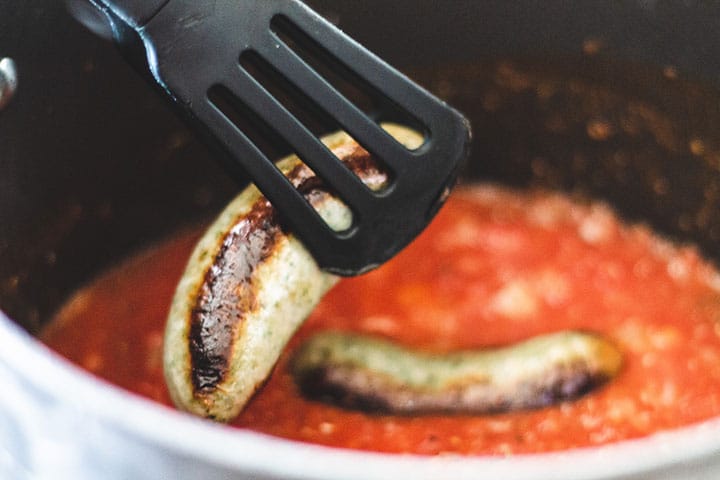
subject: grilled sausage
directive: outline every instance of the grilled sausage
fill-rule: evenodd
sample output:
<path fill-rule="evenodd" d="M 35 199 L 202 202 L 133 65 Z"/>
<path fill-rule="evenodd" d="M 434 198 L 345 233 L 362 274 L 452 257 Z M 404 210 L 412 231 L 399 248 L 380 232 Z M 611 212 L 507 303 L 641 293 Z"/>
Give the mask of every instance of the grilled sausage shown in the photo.
<path fill-rule="evenodd" d="M 276 211 L 254 186 L 250 186 L 231 202 L 202 237 L 192 254 L 172 301 L 164 338 L 164 371 L 171 397 L 178 407 L 198 415 L 224 421 L 233 419 L 268 376 L 288 340 L 324 294 L 337 281 L 336 277 L 322 271 L 296 237 L 283 229 Z M 350 226 L 352 219 L 348 208 L 325 190 L 320 180 L 294 155 L 279 162 L 278 166 L 311 203 L 331 227 L 340 230 Z M 369 154 L 344 133 L 337 133 L 322 140 L 370 189 L 380 189 L 387 181 L 387 176 L 377 165 Z M 384 124 L 384 129 L 409 148 L 415 148 L 423 141 L 419 134 L 402 127 Z"/>
<path fill-rule="evenodd" d="M 494 413 L 537 408 L 578 397 L 614 377 L 621 367 L 622 359 L 620 352 L 609 342 L 595 335 L 571 330 L 537 337 L 512 345 L 496 349 L 435 354 L 410 350 L 387 340 L 346 333 L 321 333 L 311 338 L 298 350 L 292 362 L 293 375 L 304 394 L 312 398 L 324 400 L 343 407 L 373 412 L 400 414 L 420 414 L 440 412 L 461 413 Z"/>

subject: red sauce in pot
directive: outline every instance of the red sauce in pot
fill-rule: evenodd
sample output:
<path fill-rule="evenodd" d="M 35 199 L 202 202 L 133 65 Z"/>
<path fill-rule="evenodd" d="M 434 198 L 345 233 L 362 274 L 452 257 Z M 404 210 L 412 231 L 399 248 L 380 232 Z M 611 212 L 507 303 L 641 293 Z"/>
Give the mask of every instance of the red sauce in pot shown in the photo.
<path fill-rule="evenodd" d="M 579 205 L 558 194 L 516 192 L 493 187 L 472 187 L 457 192 L 422 236 L 392 261 L 365 276 L 343 280 L 323 300 L 297 334 L 266 385 L 232 425 L 292 439 L 340 447 L 388 452 L 483 454 L 505 454 L 550 451 L 615 442 L 697 422 L 720 414 L 720 275 L 690 247 L 673 246 L 644 227 L 622 225 L 608 208 L 599 204 Z M 625 361 L 622 373 L 609 384 L 577 400 L 537 410 L 484 416 L 446 415 L 411 417 L 364 414 L 309 401 L 300 396 L 286 367 L 290 350 L 313 332 L 328 328 L 379 334 L 416 347 L 445 350 L 504 344 L 563 329 L 582 329 L 600 333 L 621 347 Z M 49 346 L 96 375 L 146 397 L 171 405 L 163 380 L 161 353 L 164 322 L 171 296 L 198 233 L 185 233 L 124 263 L 75 294 L 42 337 Z"/>

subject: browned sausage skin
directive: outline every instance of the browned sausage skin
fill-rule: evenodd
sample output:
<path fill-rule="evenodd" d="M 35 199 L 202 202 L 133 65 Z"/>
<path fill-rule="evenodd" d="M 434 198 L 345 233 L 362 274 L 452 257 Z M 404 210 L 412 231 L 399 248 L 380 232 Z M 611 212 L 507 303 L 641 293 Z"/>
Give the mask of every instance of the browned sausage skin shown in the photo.
<path fill-rule="evenodd" d="M 514 344 L 498 347 L 440 353 L 407 348 L 385 339 L 344 332 L 321 332 L 305 342 L 293 357 L 292 372 L 304 395 L 344 407 L 379 413 L 414 415 L 433 413 L 459 413 L 486 414 L 538 408 L 577 398 L 610 380 L 620 371 L 623 356 L 613 344 L 596 334 L 576 331 L 562 331 L 538 336 Z"/>
<path fill-rule="evenodd" d="M 283 229 L 277 212 L 254 186 L 250 186 L 231 202 L 202 237 L 191 256 L 172 303 L 165 334 L 164 351 L 165 377 L 173 400 L 181 409 L 225 422 L 237 415 L 247 401 L 268 376 L 287 341 L 325 293 L 337 281 L 336 277 L 320 270 L 296 237 Z M 319 212 L 332 228 L 342 229 L 351 225 L 351 214 L 345 205 L 330 194 L 311 170 L 296 157 L 292 156 L 278 162 L 278 166 Z M 323 138 L 327 146 L 371 189 L 380 189 L 387 181 L 387 177 L 368 153 L 343 132 Z M 410 149 L 423 141 L 414 131 L 386 124 L 386 129 Z"/>

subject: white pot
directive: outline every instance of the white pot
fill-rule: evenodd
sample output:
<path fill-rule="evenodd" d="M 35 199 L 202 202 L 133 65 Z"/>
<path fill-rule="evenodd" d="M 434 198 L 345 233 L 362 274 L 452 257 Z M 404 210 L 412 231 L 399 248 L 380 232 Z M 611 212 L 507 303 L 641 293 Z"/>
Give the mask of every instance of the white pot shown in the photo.
<path fill-rule="evenodd" d="M 128 480 L 298 479 L 327 480 L 445 480 L 449 479 L 564 480 L 624 479 L 631 480 L 716 480 L 720 475 L 720 419 L 636 440 L 595 448 L 580 449 L 557 453 L 501 457 L 428 457 L 358 452 L 299 443 L 215 424 L 158 405 L 101 381 L 61 359 L 0 314 L 0 478 L 16 480 Z"/>

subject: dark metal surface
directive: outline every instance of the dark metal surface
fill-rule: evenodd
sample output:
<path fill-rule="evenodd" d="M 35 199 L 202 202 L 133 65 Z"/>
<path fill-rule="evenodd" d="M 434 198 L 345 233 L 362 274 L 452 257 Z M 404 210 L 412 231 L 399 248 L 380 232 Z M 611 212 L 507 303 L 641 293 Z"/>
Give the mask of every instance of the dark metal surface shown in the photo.
<path fill-rule="evenodd" d="M 112 12 L 112 15 L 120 18 L 134 26 L 143 26 L 168 3 L 169 0 L 90 0 L 105 9 Z"/>
<path fill-rule="evenodd" d="M 646 218 L 677 238 L 696 239 L 714 258 L 720 258 L 717 246 L 718 150 L 718 98 L 713 87 L 720 82 L 720 3 L 652 0 L 559 2 L 458 0 L 438 6 L 437 1 L 316 0 L 309 3 L 379 55 L 408 72 L 472 117 L 475 135 L 472 175 L 521 184 L 534 183 L 584 192 L 607 199 L 632 218 Z M 16 60 L 21 81 L 15 98 L 0 115 L 0 307 L 31 330 L 47 318 L 69 292 L 124 255 L 217 211 L 236 189 L 203 148 L 108 43 L 97 38 L 66 15 L 63 4 L 55 0 L 0 0 L 0 56 Z M 611 124 L 614 134 L 604 137 L 602 121 Z M 556 95 L 541 96 L 556 86 Z"/>

